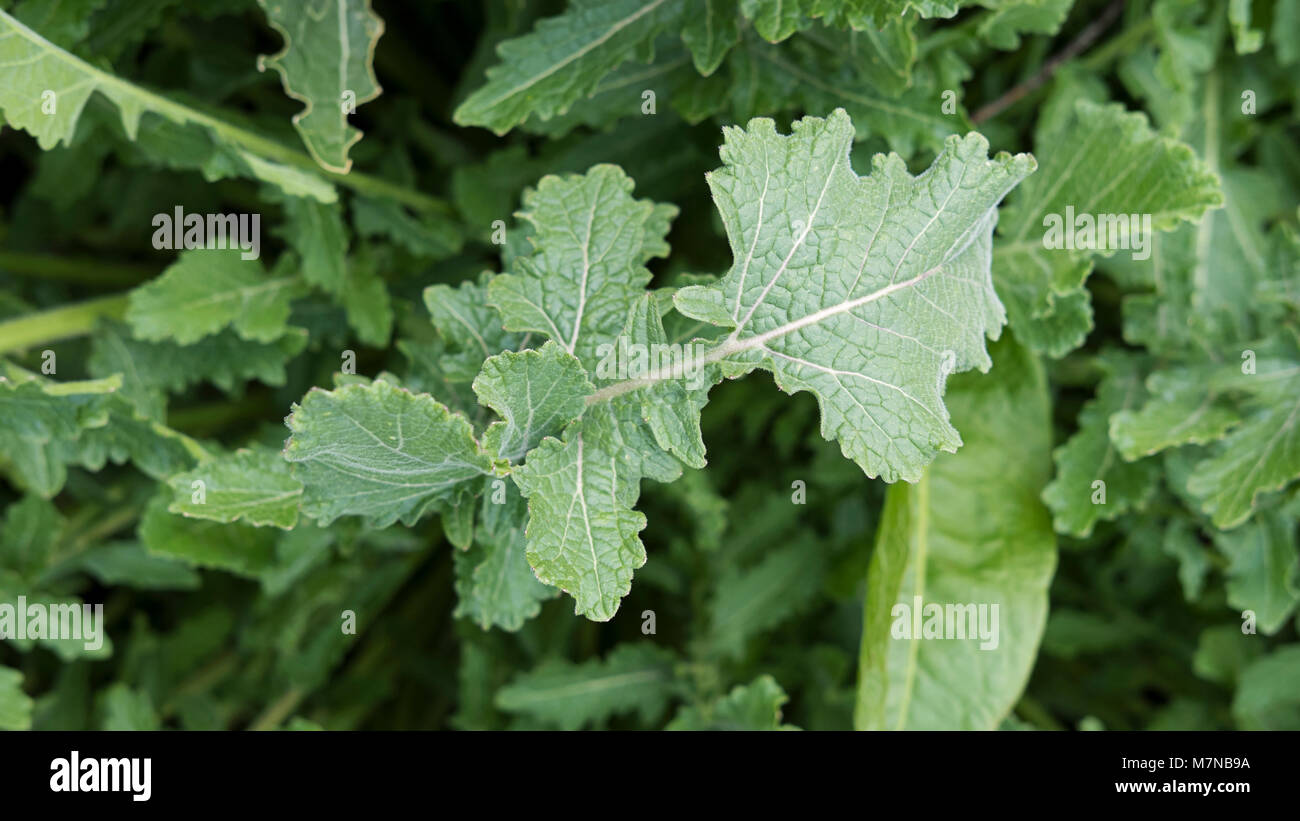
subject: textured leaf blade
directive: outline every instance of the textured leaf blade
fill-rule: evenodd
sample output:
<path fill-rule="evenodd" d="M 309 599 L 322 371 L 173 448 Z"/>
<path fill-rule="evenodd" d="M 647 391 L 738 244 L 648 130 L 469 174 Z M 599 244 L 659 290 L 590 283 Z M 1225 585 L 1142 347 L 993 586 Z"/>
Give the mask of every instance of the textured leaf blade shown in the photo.
<path fill-rule="evenodd" d="M 297 523 L 299 503 L 303 494 L 303 484 L 290 475 L 289 466 L 278 452 L 260 447 L 253 450 L 244 450 L 208 461 L 192 471 L 178 474 L 168 479 L 174 495 L 168 510 L 173 513 L 221 522 L 243 521 L 255 526 L 272 526 L 290 530 Z"/>
<path fill-rule="evenodd" d="M 668 248 L 663 239 L 677 208 L 632 198 L 633 181 L 618 166 L 596 165 L 584 175 L 547 176 L 524 195 L 524 209 L 519 215 L 533 225 L 535 254 L 515 260 L 514 273 L 493 277 L 488 288 L 488 302 L 500 310 L 505 329 L 542 333 L 594 371 L 598 344 L 611 341 L 624 326 L 630 305 L 642 294 L 651 277 L 644 265 L 652 257 L 666 255 Z"/>
<path fill-rule="evenodd" d="M 546 437 L 558 435 L 568 423 L 582 414 L 587 396 L 595 390 L 578 360 L 553 342 L 548 342 L 540 350 L 502 353 L 487 360 L 472 386 L 480 402 L 496 411 L 503 420 L 491 426 L 485 434 L 484 443 L 497 457 L 517 462 Z"/>
<path fill-rule="evenodd" d="M 312 389 L 286 420 L 291 432 L 284 455 L 293 465 L 293 474 L 304 486 L 302 511 L 325 525 L 342 515 L 363 515 L 374 527 L 385 527 L 399 520 L 409 526 L 430 510 L 450 500 L 458 485 L 490 472 L 491 464 L 476 442 L 469 422 L 425 394 L 414 394 L 380 379 L 368 385 L 350 385 L 331 391 Z"/>
<path fill-rule="evenodd" d="M 1145 394 L 1138 362 L 1115 353 L 1107 361 L 1112 370 L 1098 386 L 1096 396 L 1085 405 L 1080 415 L 1076 433 L 1053 453 L 1057 475 L 1043 491 L 1043 498 L 1054 513 L 1054 526 L 1058 532 L 1081 538 L 1089 535 L 1098 521 L 1115 519 L 1128 510 L 1141 509 L 1155 492 L 1160 469 L 1156 460 L 1145 459 L 1125 463 L 1109 434 L 1112 416 L 1139 406 Z"/>
<path fill-rule="evenodd" d="M 871 476 L 914 481 L 938 450 L 955 450 L 961 440 L 940 399 L 948 372 L 988 366 L 984 337 L 997 335 L 1005 319 L 989 274 L 991 235 L 1001 197 L 1034 169 L 1034 159 L 1025 155 L 987 160 L 987 142 L 977 134 L 950 138 L 942 154 L 924 175 L 912 177 L 899 157 L 876 156 L 872 175 L 860 179 L 848 165 L 854 126 L 839 109 L 827 119 L 804 118 L 789 137 L 777 135 L 772 120 L 752 120 L 747 129 L 728 128 L 722 154 L 725 166 L 708 177 L 736 262 L 718 286 L 681 288 L 673 299 L 680 312 L 733 330 L 716 354 L 734 372 L 760 367 L 772 371 L 783 391 L 812 391 L 821 406 L 823 436 L 840 441 L 842 450 Z"/>

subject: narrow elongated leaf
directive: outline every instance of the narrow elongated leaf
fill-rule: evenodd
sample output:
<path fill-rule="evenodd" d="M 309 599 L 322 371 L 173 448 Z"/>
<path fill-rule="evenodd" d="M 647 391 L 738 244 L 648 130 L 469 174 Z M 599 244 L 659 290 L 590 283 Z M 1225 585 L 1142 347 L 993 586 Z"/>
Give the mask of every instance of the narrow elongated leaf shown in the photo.
<path fill-rule="evenodd" d="M 596 659 L 580 664 L 555 662 L 518 677 L 497 693 L 496 704 L 502 710 L 530 715 L 566 730 L 576 730 L 588 725 L 602 725 L 613 715 L 637 712 L 645 723 L 655 721 L 664 711 L 671 691 L 673 655 L 651 644 L 621 644 L 604 659 Z"/>
<path fill-rule="evenodd" d="M 915 486 L 899 484 L 890 487 L 868 579 L 855 724 L 860 729 L 995 729 L 1005 717 L 1026 685 L 1046 620 L 1047 591 L 1056 563 L 1055 542 L 1047 512 L 1038 497 L 1049 473 L 1050 428 L 1045 376 L 1034 356 L 1009 339 L 998 343 L 990 376 L 955 379 L 948 400 L 967 441 L 959 454 L 938 457 Z M 1006 453 L 1016 453 L 1016 469 L 1006 469 Z"/>
<path fill-rule="evenodd" d="M 654 36 L 680 13 L 680 0 L 572 0 L 563 14 L 540 21 L 531 33 L 499 44 L 500 64 L 487 72 L 487 82 L 457 108 L 453 119 L 460 125 L 480 125 L 502 135 L 532 115 L 543 121 L 564 112 L 577 100 L 593 91 L 603 76 L 631 57 L 649 58 Z"/>

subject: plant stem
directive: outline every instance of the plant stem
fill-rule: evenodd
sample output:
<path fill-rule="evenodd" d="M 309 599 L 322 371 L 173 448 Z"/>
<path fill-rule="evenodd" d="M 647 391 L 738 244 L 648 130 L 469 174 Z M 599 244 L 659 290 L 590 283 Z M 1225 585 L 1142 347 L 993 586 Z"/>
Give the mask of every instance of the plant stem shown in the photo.
<path fill-rule="evenodd" d="M 86 301 L 29 315 L 0 323 L 0 354 L 26 349 L 90 333 L 100 317 L 121 318 L 125 312 L 127 301 L 126 295 L 115 295 Z"/>
<path fill-rule="evenodd" d="M 177 686 L 170 699 L 164 703 L 159 712 L 162 718 L 168 718 L 175 710 L 179 701 L 186 697 L 206 692 L 238 667 L 238 656 L 232 651 L 227 651 L 197 671 Z"/>
<path fill-rule="evenodd" d="M 297 687 L 289 689 L 274 702 L 266 707 L 260 715 L 246 728 L 251 731 L 271 730 L 279 726 L 297 707 L 305 694 Z"/>
<path fill-rule="evenodd" d="M 101 87 L 113 87 L 120 94 L 134 97 L 140 104 L 140 109 L 152 112 L 180 124 L 193 123 L 207 128 L 224 141 L 244 148 L 255 154 L 278 163 L 318 174 L 360 193 L 391 199 L 422 211 L 450 215 L 455 213 L 445 201 L 393 183 L 357 172 L 337 172 L 326 169 L 310 157 L 278 142 L 145 89 L 90 64 L 52 43 L 11 16 L 0 10 L 0 20 L 16 34 L 71 67 L 74 72 L 89 76 L 91 82 Z M 119 105 L 118 98 L 108 95 Z"/>
<path fill-rule="evenodd" d="M 1124 0 L 1114 0 L 1096 19 L 1082 30 L 1079 35 L 1062 50 L 1047 61 L 1037 73 L 1025 81 L 1018 84 L 992 102 L 978 109 L 971 117 L 972 123 L 977 124 L 989 119 L 1014 104 L 1046 82 L 1060 66 L 1076 57 L 1092 45 L 1119 16 L 1124 6 Z"/>
<path fill-rule="evenodd" d="M 15 275 L 96 285 L 118 287 L 135 285 L 150 278 L 156 273 L 156 269 L 150 266 L 127 263 L 106 262 L 91 258 L 64 257 L 44 254 L 22 252 L 0 251 L 0 269 Z"/>
<path fill-rule="evenodd" d="M 237 400 L 230 402 L 214 402 L 168 410 L 166 423 L 169 428 L 192 436 L 209 437 L 235 422 L 262 419 L 277 410 L 273 398 L 265 392 L 252 392 Z"/>

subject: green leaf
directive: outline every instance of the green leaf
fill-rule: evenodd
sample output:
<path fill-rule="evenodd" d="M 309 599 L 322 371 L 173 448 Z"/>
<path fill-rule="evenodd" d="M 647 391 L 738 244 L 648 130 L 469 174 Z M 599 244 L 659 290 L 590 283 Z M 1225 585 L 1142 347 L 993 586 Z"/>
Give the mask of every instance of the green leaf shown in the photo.
<path fill-rule="evenodd" d="M 363 515 L 372 527 L 385 527 L 399 520 L 411 526 L 424 514 L 449 501 L 460 484 L 490 472 L 491 464 L 476 442 L 469 422 L 426 394 L 414 394 L 380 379 L 367 385 L 349 385 L 330 392 L 314 387 L 294 409 L 286 421 L 292 433 L 285 448 L 285 458 L 293 464 L 293 476 L 304 485 L 302 511 L 325 526 L 342 515 Z"/>
<path fill-rule="evenodd" d="M 110 321 L 102 324 L 92 337 L 88 368 L 92 376 L 105 377 L 120 373 L 123 383 L 118 394 L 131 403 L 139 414 L 148 418 L 162 419 L 165 402 L 164 393 L 177 393 L 200 381 L 209 381 L 228 393 L 237 392 L 247 380 L 255 379 L 273 387 L 286 384 L 286 363 L 304 350 L 308 340 L 307 332 L 291 328 L 282 336 L 268 343 L 246 340 L 228 328 L 188 345 L 177 345 L 171 342 L 150 342 L 134 338 L 126 324 Z"/>
<path fill-rule="evenodd" d="M 500 314 L 488 304 L 489 283 L 496 278 L 490 274 L 485 274 L 476 281 L 467 281 L 455 288 L 445 285 L 430 285 L 423 293 L 424 303 L 439 334 L 454 351 L 440 357 L 440 365 L 448 377 L 456 381 L 471 382 L 479 372 L 488 358 L 505 351 L 514 351 L 523 346 L 526 336 L 506 331 L 503 327 Z"/>
<path fill-rule="evenodd" d="M 990 13 L 982 18 L 977 28 L 977 34 L 998 49 L 1012 50 L 1020 48 L 1022 34 L 1057 34 L 1073 5 L 1075 0 L 981 0 L 980 4 L 989 9 Z"/>
<path fill-rule="evenodd" d="M 1138 410 L 1121 410 L 1110 417 L 1108 437 L 1126 461 L 1131 461 L 1157 453 L 1168 448 L 1188 444 L 1203 444 L 1221 439 L 1230 428 L 1240 420 L 1238 413 L 1225 403 L 1220 393 L 1206 387 L 1206 373 L 1192 367 L 1155 372 L 1145 383 L 1150 397 Z"/>
<path fill-rule="evenodd" d="M 1296 549 L 1296 519 L 1277 510 L 1258 513 L 1251 522 L 1230 532 L 1214 533 L 1215 544 L 1229 561 L 1226 571 L 1228 602 L 1234 609 L 1254 611 L 1258 629 L 1266 635 L 1272 635 L 1282 628 L 1300 602 L 1300 554 Z"/>
<path fill-rule="evenodd" d="M 301 273 L 307 281 L 332 295 L 344 293 L 348 272 L 347 259 L 349 236 L 343 218 L 341 205 L 337 202 L 325 203 L 306 197 L 284 197 L 283 202 L 286 220 L 281 234 L 302 259 Z"/>
<path fill-rule="evenodd" d="M 269 277 L 258 261 L 241 259 L 240 250 L 188 250 L 158 278 L 131 291 L 126 317 L 136 337 L 148 341 L 172 340 L 181 344 L 191 344 L 230 325 L 244 339 L 269 343 L 285 335 L 290 308 L 289 302 L 297 283 L 291 278 Z"/>
<path fill-rule="evenodd" d="M 118 682 L 109 686 L 100 697 L 100 709 L 103 715 L 99 729 L 109 731 L 158 731 L 162 723 L 147 692 L 135 689 L 123 682 Z"/>
<path fill-rule="evenodd" d="M 64 519 L 52 503 L 36 495 L 28 495 L 6 508 L 3 521 L 0 525 L 0 568 L 12 570 L 25 579 L 34 580 L 49 562 L 57 540 L 64 527 Z"/>
<path fill-rule="evenodd" d="M 494 489 L 484 495 L 482 503 L 482 523 L 476 530 L 474 544 L 469 550 L 455 553 L 457 602 L 456 617 L 468 618 L 485 630 L 496 625 L 507 631 L 516 631 L 539 613 L 541 603 L 558 595 L 558 591 L 541 583 L 534 574 L 525 556 L 526 544 L 524 529 L 527 511 L 518 492 L 506 486 L 501 488 L 502 497 L 496 497 Z"/>
<path fill-rule="evenodd" d="M 665 729 L 679 731 L 750 731 L 795 730 L 799 728 L 782 723 L 782 705 L 788 701 L 786 694 L 772 677 L 764 674 L 747 685 L 738 685 L 725 696 L 708 705 L 682 708 Z"/>
<path fill-rule="evenodd" d="M 139 538 L 150 553 L 177 560 L 196 567 L 218 569 L 245 576 L 256 576 L 273 566 L 276 536 L 273 530 L 253 527 L 240 523 L 228 524 L 180 516 L 168 512 L 169 492 L 154 497 L 146 508 L 139 527 Z"/>
<path fill-rule="evenodd" d="M 1193 667 L 1198 676 L 1228 686 L 1233 686 L 1244 669 L 1262 654 L 1263 648 L 1253 635 L 1243 633 L 1240 625 L 1230 624 L 1204 630 L 1199 637 L 1197 648 L 1193 661 Z"/>
<path fill-rule="evenodd" d="M 737 375 L 759 367 L 771 371 L 785 392 L 811 391 L 822 410 L 822 433 L 874 478 L 915 480 L 939 450 L 955 451 L 962 440 L 948 419 L 941 397 L 946 374 L 975 367 L 988 369 L 985 334 L 996 337 L 1005 318 L 989 274 L 991 235 L 1001 197 L 1035 168 L 1032 156 L 987 158 L 987 143 L 979 134 L 951 138 L 928 172 L 912 178 L 900 157 L 876 155 L 871 176 L 858 178 L 847 161 L 854 131 L 847 115 L 839 109 L 827 119 L 807 118 L 795 123 L 792 136 L 778 135 L 772 120 L 752 120 L 747 129 L 727 128 L 722 155 L 725 167 L 709 175 L 710 186 L 728 232 L 735 264 L 717 286 L 690 286 L 675 293 L 674 304 L 683 314 L 731 329 L 729 337 L 705 359 L 721 360 L 726 375 Z"/>
<path fill-rule="evenodd" d="M 548 176 L 523 195 L 524 210 L 518 215 L 533 225 L 534 254 L 514 260 L 515 273 L 493 277 L 488 287 L 488 302 L 499 310 L 506 330 L 541 332 L 594 371 L 597 346 L 616 337 L 626 321 L 628 309 L 650 281 L 650 272 L 643 266 L 651 258 L 668 254 L 664 238 L 677 207 L 631 198 L 633 182 L 618 166 L 596 165 L 584 175 Z"/>
<path fill-rule="evenodd" d="M 1238 727 L 1244 730 L 1300 730 L 1300 645 L 1289 645 L 1280 648 L 1249 665 L 1242 673 L 1232 703 L 1232 713 Z"/>
<path fill-rule="evenodd" d="M 1212 566 L 1212 558 L 1192 524 L 1185 518 L 1171 520 L 1165 532 L 1162 544 L 1163 551 L 1176 559 L 1179 563 L 1178 576 L 1187 602 L 1193 602 L 1200 598 L 1207 575 Z"/>
<path fill-rule="evenodd" d="M 1160 469 L 1156 460 L 1145 459 L 1125 463 L 1109 435 L 1110 421 L 1114 415 L 1139 406 L 1144 395 L 1138 361 L 1115 352 L 1104 361 L 1109 371 L 1098 387 L 1096 396 L 1085 405 L 1079 416 L 1078 429 L 1068 441 L 1053 452 L 1057 475 L 1043 491 L 1043 498 L 1053 512 L 1053 522 L 1057 532 L 1081 538 L 1090 535 L 1097 521 L 1117 519 L 1125 511 L 1142 509 L 1155 491 Z"/>
<path fill-rule="evenodd" d="M 568 423 L 583 414 L 586 396 L 595 391 L 579 360 L 550 340 L 539 350 L 501 353 L 488 359 L 472 386 L 480 402 L 496 411 L 502 420 L 492 424 L 484 434 L 483 445 L 497 457 L 516 462 L 541 442 L 544 437 L 558 435 Z"/>
<path fill-rule="evenodd" d="M 708 640 L 718 653 L 731 658 L 741 658 L 749 639 L 785 621 L 811 602 L 821 590 L 825 563 L 815 540 L 803 540 L 768 554 L 756 566 L 742 570 L 728 566 L 718 581 L 714 597 L 710 605 Z"/>
<path fill-rule="evenodd" d="M 644 515 L 632 509 L 639 495 L 639 480 L 644 476 L 668 482 L 680 475 L 680 465 L 658 449 L 648 432 L 639 426 L 639 406 L 625 399 L 590 407 L 582 419 L 565 429 L 563 441 L 549 437 L 528 454 L 525 464 L 512 472 L 512 478 L 528 500 L 527 559 L 541 582 L 561 588 L 575 599 L 575 612 L 596 621 L 609 621 L 629 590 L 633 571 L 645 563 L 645 551 L 638 534 L 647 524 Z"/>
<path fill-rule="evenodd" d="M 1019 698 L 1034 662 L 1047 614 L 1047 592 L 1056 563 L 1056 547 L 1047 512 L 1038 497 L 1049 474 L 1050 425 L 1045 375 L 1035 357 L 1008 338 L 995 347 L 991 376 L 955 379 L 948 400 L 967 441 L 958 454 L 937 458 L 914 486 L 896 484 L 889 489 L 868 577 L 855 723 L 859 729 L 996 729 Z M 1016 467 L 1008 470 L 1007 453 L 1015 453 Z M 937 621 L 931 608 L 941 608 Z"/>
<path fill-rule="evenodd" d="M 285 93 L 307 106 L 293 117 L 293 124 L 314 159 L 326 169 L 340 174 L 349 172 L 352 162 L 347 153 L 363 134 L 348 124 L 347 115 L 358 106 L 379 96 L 381 91 L 373 70 L 374 52 L 385 25 L 372 9 L 370 0 L 347 0 L 307 3 L 282 0 L 258 0 L 271 24 L 284 39 L 284 48 L 276 55 L 259 57 L 258 67 L 261 72 L 271 67 L 280 73 Z"/>
<path fill-rule="evenodd" d="M 24 67 L 22 72 L 8 75 L 13 79 L 0 86 L 0 108 L 8 125 L 32 133 L 41 149 L 49 150 L 61 141 L 70 145 L 79 119 L 91 95 L 98 91 L 117 107 L 125 133 L 130 140 L 145 136 L 149 129 L 158 130 L 171 138 L 152 143 L 167 163 L 176 159 L 172 152 L 187 141 L 175 139 L 189 127 L 200 129 L 205 145 L 199 156 L 189 153 L 182 154 L 185 166 L 201 167 L 210 180 L 232 175 L 252 177 L 272 184 L 292 195 L 310 195 L 327 202 L 338 198 L 331 185 L 319 177 L 280 162 L 289 153 L 275 143 L 122 80 L 74 56 L 8 14 L 0 10 L 0 65 Z M 148 111 L 161 119 L 142 123 L 141 117 Z M 47 91 L 53 93 L 53 108 L 49 108 Z M 277 159 L 258 155 L 267 152 Z"/>
<path fill-rule="evenodd" d="M 1223 204 L 1217 176 L 1185 144 L 1153 132 L 1143 114 L 1126 112 L 1120 104 L 1100 105 L 1081 98 L 1070 107 L 1063 99 L 1049 116 L 1040 117 L 1034 143 L 1044 151 L 1044 165 L 1007 207 L 994 250 L 994 275 L 999 294 L 1006 300 L 1011 326 L 1031 349 L 1059 357 L 1081 344 L 1093 324 L 1085 284 L 1095 251 L 1075 243 L 1075 222 L 1104 215 L 1125 217 L 1125 227 L 1130 225 L 1129 215 L 1150 216 L 1151 231 L 1169 231 L 1181 221 L 1199 221 L 1206 210 Z M 1133 245 L 1152 237 L 1124 233 L 1117 239 L 1130 245 L 1129 253 L 1143 253 Z M 1061 94 L 1071 94 L 1073 86 L 1065 85 Z"/>
<path fill-rule="evenodd" d="M 13 8 L 14 17 L 39 32 L 52 42 L 68 48 L 83 40 L 90 31 L 90 21 L 93 14 L 104 6 L 107 0 L 22 0 Z"/>
<path fill-rule="evenodd" d="M 947 91 L 960 89 L 969 78 L 971 70 L 957 53 L 947 50 L 916 67 L 917 46 L 909 24 L 896 19 L 880 32 L 841 32 L 814 29 L 777 46 L 749 36 L 728 60 L 734 80 L 728 100 L 732 121 L 741 122 L 785 108 L 816 112 L 842 107 L 852 116 L 858 140 L 882 136 L 893 150 L 911 157 L 918 146 L 942 152 L 947 136 L 970 127 L 959 105 L 950 115 L 941 109 Z"/>
<path fill-rule="evenodd" d="M 738 0 L 693 0 L 686 5 L 685 19 L 681 36 L 683 41 L 691 53 L 694 65 L 699 74 L 707 77 L 717 70 L 730 50 L 739 41 L 739 15 Z"/>
<path fill-rule="evenodd" d="M 199 574 L 185 564 L 148 553 L 141 544 L 134 542 L 113 542 L 89 549 L 76 560 L 76 567 L 88 573 L 104 585 L 122 586 L 142 590 L 197 590 L 202 582 Z"/>
<path fill-rule="evenodd" d="M 1228 0 L 1228 18 L 1231 25 L 1236 54 L 1246 54 L 1253 53 L 1262 48 L 1264 40 L 1264 33 L 1257 29 L 1250 29 L 1251 17 L 1251 6 L 1252 0 Z"/>
<path fill-rule="evenodd" d="M 1282 488 L 1300 476 L 1300 399 L 1294 399 L 1300 380 L 1293 379 L 1287 382 L 1278 393 L 1277 404 L 1259 411 L 1247 419 L 1222 442 L 1217 454 L 1201 462 L 1187 484 L 1188 490 L 1203 501 L 1202 510 L 1211 517 L 1216 527 L 1223 529 L 1236 527 L 1249 518 L 1262 494 Z"/>
<path fill-rule="evenodd" d="M 19 670 L 0 666 L 0 730 L 17 731 L 30 729 L 33 701 L 22 689 L 23 675 Z"/>
<path fill-rule="evenodd" d="M 61 489 L 66 479 L 66 462 L 76 460 L 75 443 L 88 430 L 105 426 L 109 419 L 104 396 L 121 386 L 120 377 L 84 382 L 53 383 L 32 378 L 17 382 L 11 378 L 0 378 L 0 461 L 0 465 L 19 487 L 49 499 Z"/>
<path fill-rule="evenodd" d="M 637 58 L 644 62 L 651 56 L 654 37 L 680 14 L 680 0 L 571 0 L 563 14 L 541 20 L 529 34 L 502 42 L 497 49 L 502 62 L 487 71 L 487 82 L 457 107 L 453 119 L 460 126 L 479 125 L 502 135 L 531 116 L 544 121 L 566 112 L 574 102 L 592 93 L 603 76 L 628 59 Z"/>
<path fill-rule="evenodd" d="M 518 676 L 496 694 L 496 705 L 500 710 L 528 715 L 564 730 L 577 730 L 590 725 L 601 726 L 615 715 L 637 712 L 643 725 L 653 722 L 663 714 L 672 692 L 674 658 L 672 653 L 648 643 L 640 644 L 625 643 L 618 646 L 603 659 L 593 659 L 580 664 L 558 661 L 544 664 L 534 671 Z"/>
<path fill-rule="evenodd" d="M 391 297 L 386 284 L 379 274 L 380 256 L 369 247 L 362 245 L 351 259 L 342 291 L 338 296 L 338 301 L 344 306 L 349 324 L 355 331 L 359 340 L 364 344 L 380 348 L 386 347 L 392 332 L 394 315 Z"/>
<path fill-rule="evenodd" d="M 807 15 L 815 3 L 811 0 L 740 0 L 741 11 L 753 24 L 756 31 L 767 41 L 775 43 L 786 39 L 801 29 L 808 27 L 812 21 Z"/>
<path fill-rule="evenodd" d="M 174 475 L 167 480 L 174 493 L 168 511 L 186 516 L 226 523 L 241 520 L 256 527 L 269 526 L 292 529 L 298 520 L 298 507 L 303 495 L 303 484 L 291 475 L 289 466 L 278 452 L 262 446 L 251 450 L 243 450 L 208 461 L 191 471 Z"/>

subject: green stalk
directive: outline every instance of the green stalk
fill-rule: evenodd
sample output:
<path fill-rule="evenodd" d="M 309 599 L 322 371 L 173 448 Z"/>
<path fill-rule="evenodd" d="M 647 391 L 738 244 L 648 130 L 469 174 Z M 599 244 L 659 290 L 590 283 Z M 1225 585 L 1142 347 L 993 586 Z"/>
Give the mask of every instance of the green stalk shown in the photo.
<path fill-rule="evenodd" d="M 25 316 L 0 323 L 0 354 L 32 348 L 41 345 L 90 333 L 100 317 L 120 318 L 124 315 L 128 298 L 123 294 L 86 301 Z"/>
<path fill-rule="evenodd" d="M 0 21 L 12 29 L 11 33 L 28 40 L 57 59 L 67 64 L 77 73 L 89 75 L 101 86 L 112 86 L 137 99 L 142 110 L 152 112 L 179 124 L 192 123 L 208 128 L 225 142 L 239 146 L 259 156 L 287 166 L 315 173 L 360 193 L 392 199 L 419 210 L 447 215 L 454 213 L 449 204 L 442 200 L 384 180 L 357 172 L 339 173 L 327 170 L 306 154 L 288 147 L 278 142 L 147 90 L 90 64 L 52 43 L 10 15 L 0 11 Z"/>
<path fill-rule="evenodd" d="M 135 285 L 152 277 L 157 272 L 156 267 L 129 263 L 106 262 L 91 258 L 65 257 L 36 253 L 0 251 L 0 270 L 16 275 L 51 280 L 67 281 L 85 284 L 118 287 Z"/>

